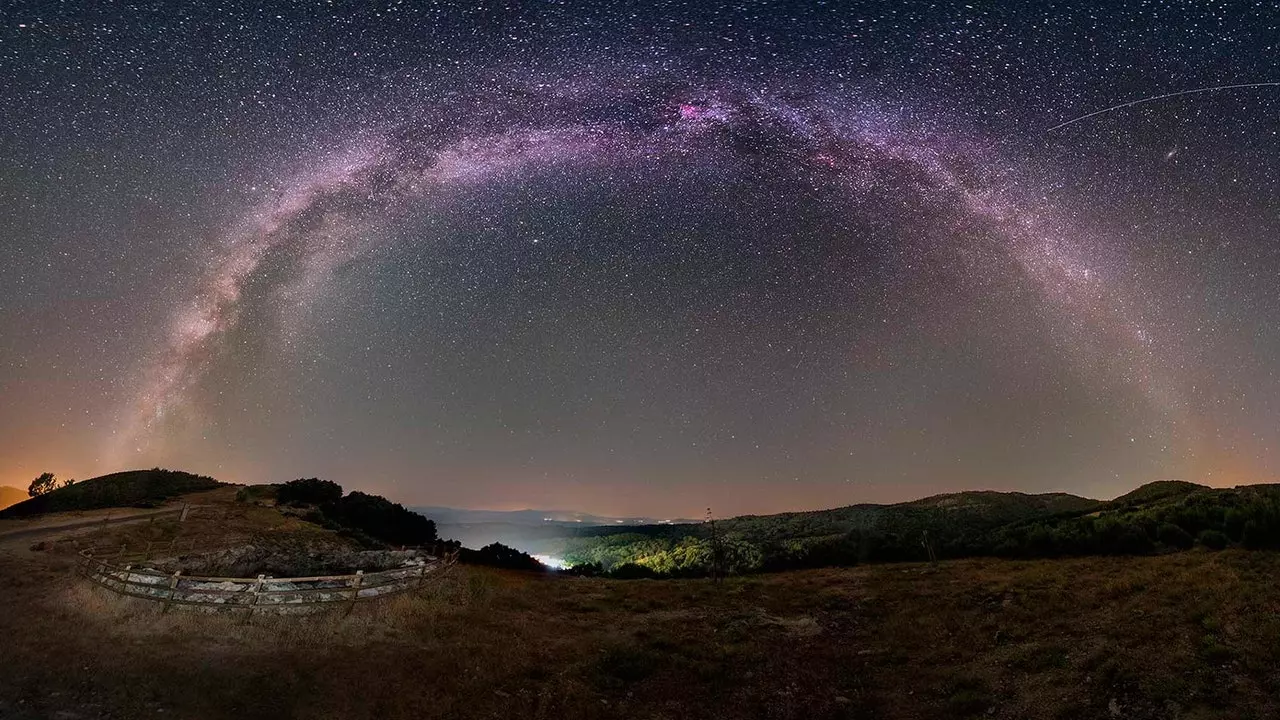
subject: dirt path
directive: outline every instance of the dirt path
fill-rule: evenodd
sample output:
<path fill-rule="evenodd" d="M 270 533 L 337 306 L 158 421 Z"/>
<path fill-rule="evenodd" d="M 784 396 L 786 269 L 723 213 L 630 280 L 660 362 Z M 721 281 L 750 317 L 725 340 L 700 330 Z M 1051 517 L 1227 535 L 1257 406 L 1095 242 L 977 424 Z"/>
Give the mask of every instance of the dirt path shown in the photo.
<path fill-rule="evenodd" d="M 0 547 L 33 539 L 38 537 L 55 536 L 76 531 L 145 520 L 161 516 L 180 513 L 183 506 L 149 509 L 115 508 L 101 512 L 97 516 L 87 519 L 83 517 L 44 518 L 34 521 L 7 521 L 0 525 Z M 23 524 L 9 525 L 10 522 Z"/>

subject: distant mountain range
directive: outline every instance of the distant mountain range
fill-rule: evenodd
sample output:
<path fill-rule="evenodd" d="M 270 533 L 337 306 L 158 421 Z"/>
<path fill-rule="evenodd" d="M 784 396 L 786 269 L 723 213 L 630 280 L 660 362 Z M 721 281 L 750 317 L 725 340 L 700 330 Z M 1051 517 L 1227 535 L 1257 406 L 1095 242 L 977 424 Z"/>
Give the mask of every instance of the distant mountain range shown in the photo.
<path fill-rule="evenodd" d="M 716 521 L 722 531 L 754 539 L 785 539 L 843 534 L 855 529 L 904 530 L 943 520 L 979 526 L 1016 522 L 1066 512 L 1088 512 L 1103 506 L 1103 501 L 1062 493 L 1030 494 L 1016 492 L 964 491 L 893 504 L 862 504 L 822 510 L 732 517 Z M 511 511 L 466 510 L 440 507 L 417 507 L 411 509 L 435 521 L 441 537 L 457 540 L 467 547 L 478 548 L 495 541 L 543 557 L 557 557 L 573 547 L 596 542 L 614 542 L 603 539 L 622 534 L 673 539 L 702 534 L 701 520 L 684 518 L 660 519 L 641 517 L 616 518 L 572 511 L 525 510 Z"/>
<path fill-rule="evenodd" d="M 27 492 L 11 486 L 0 486 L 0 510 L 23 501 L 27 500 L 29 496 Z"/>
<path fill-rule="evenodd" d="M 669 519 L 648 517 L 616 517 L 600 516 L 576 511 L 527 509 L 510 511 L 477 510 L 430 506 L 408 508 L 433 520 L 439 525 L 467 525 L 500 523 L 523 526 L 542 526 L 552 524 L 570 524 L 580 526 L 598 526 L 684 524 L 700 522 L 692 519 L 682 518 Z"/>
<path fill-rule="evenodd" d="M 1060 493 L 1034 494 L 970 490 L 888 505 L 863 504 L 817 511 L 729 518 L 717 521 L 714 532 L 705 525 L 563 527 L 564 536 L 553 537 L 554 528 L 539 528 L 539 535 L 513 539 L 516 547 L 554 564 L 611 573 L 616 577 L 695 576 L 709 573 L 717 551 L 723 568 L 730 572 L 775 571 L 811 567 L 985 556 L 1021 558 L 1098 555 L 1139 555 L 1187 550 L 1197 546 L 1213 550 L 1229 547 L 1280 549 L 1280 484 L 1260 484 L 1218 489 L 1174 479 L 1147 484 L 1107 502 Z"/>

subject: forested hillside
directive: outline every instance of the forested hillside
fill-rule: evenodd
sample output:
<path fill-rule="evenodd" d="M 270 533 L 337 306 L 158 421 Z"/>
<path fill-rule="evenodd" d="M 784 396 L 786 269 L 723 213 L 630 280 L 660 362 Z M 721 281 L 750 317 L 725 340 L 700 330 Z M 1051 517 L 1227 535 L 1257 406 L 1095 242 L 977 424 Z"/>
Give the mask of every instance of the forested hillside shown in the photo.
<path fill-rule="evenodd" d="M 1280 485 L 1258 485 L 1219 490 L 1187 482 L 1163 481 L 1143 486 L 1107 503 L 1064 494 L 1030 495 L 1018 493 L 972 492 L 943 495 L 895 505 L 858 505 L 824 511 L 732 518 L 712 524 L 582 529 L 559 541 L 558 551 L 567 564 L 580 566 L 583 572 L 606 572 L 626 577 L 703 575 L 716 570 L 735 573 L 886 562 L 985 556 L 1020 558 L 1157 553 L 1184 550 L 1199 545 L 1212 550 L 1234 545 L 1250 548 L 1280 547 Z"/>

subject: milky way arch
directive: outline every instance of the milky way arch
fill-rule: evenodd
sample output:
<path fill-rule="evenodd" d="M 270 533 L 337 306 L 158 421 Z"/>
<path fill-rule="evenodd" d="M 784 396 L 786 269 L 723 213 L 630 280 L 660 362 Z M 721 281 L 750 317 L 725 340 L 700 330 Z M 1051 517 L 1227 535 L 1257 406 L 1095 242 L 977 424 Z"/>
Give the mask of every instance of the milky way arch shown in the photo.
<path fill-rule="evenodd" d="M 220 237 L 218 249 L 192 300 L 177 312 L 164 344 L 151 362 L 122 439 L 124 450 L 142 450 L 168 416 L 194 412 L 194 392 L 229 335 L 246 319 L 246 287 L 260 281 L 275 256 L 287 256 L 292 271 L 270 280 L 276 292 L 297 307 L 325 289 L 325 279 L 334 268 L 355 260 L 383 241 L 376 228 L 397 211 L 425 203 L 446 203 L 458 189 L 520 182 L 531 174 L 558 167 L 573 172 L 656 163 L 715 150 L 768 156 L 772 165 L 842 191 L 853 201 L 905 193 L 936 216 L 946 234 L 959 238 L 975 228 L 987 239 L 969 250 L 990 256 L 989 268 L 1011 259 L 1059 317 L 1057 331 L 1066 350 L 1095 365 L 1101 356 L 1118 381 L 1139 387 L 1157 411 L 1178 421 L 1183 403 L 1161 372 L 1151 334 L 1103 269 L 1093 267 L 1067 227 L 1045 210 L 1021 201 L 987 152 L 960 137 L 918 128 L 868 107 L 822 101 L 790 102 L 745 95 L 684 93 L 645 112 L 593 119 L 575 108 L 542 109 L 537 120 L 507 119 L 469 124 L 458 118 L 445 130 L 407 123 L 360 136 L 284 183 L 278 195 L 250 212 Z"/>

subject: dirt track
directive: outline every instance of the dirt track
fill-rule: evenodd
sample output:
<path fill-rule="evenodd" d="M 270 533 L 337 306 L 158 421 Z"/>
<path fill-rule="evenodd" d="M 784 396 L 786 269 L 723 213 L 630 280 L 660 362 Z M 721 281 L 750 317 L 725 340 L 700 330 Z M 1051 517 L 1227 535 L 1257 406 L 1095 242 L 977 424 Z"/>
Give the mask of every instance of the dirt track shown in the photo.
<path fill-rule="evenodd" d="M 153 509 L 123 509 L 117 508 L 99 512 L 97 516 L 87 519 L 82 516 L 65 516 L 58 518 L 42 518 L 35 520 L 16 520 L 0 521 L 0 546 L 41 537 L 138 521 L 181 512 L 182 506 Z"/>

